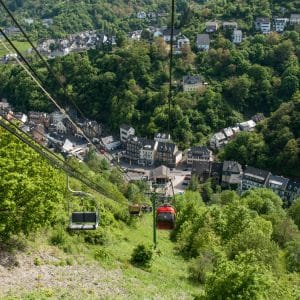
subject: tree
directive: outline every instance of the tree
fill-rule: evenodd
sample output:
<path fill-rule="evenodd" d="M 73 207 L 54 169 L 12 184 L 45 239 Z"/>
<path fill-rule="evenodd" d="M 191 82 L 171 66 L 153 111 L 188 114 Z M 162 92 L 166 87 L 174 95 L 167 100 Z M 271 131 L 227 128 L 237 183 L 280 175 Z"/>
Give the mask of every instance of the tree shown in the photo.
<path fill-rule="evenodd" d="M 60 172 L 55 169 L 48 164 L 37 154 L 27 146 L 19 141 L 12 135 L 0 129 L 0 221 L 0 239 L 7 239 L 12 235 L 22 232 L 26 234 L 53 223 L 60 218 L 64 211 L 64 206 L 65 180 Z"/>
<path fill-rule="evenodd" d="M 300 231 L 300 198 L 294 200 L 291 206 L 288 210 L 288 213 L 294 221 L 298 227 Z"/>

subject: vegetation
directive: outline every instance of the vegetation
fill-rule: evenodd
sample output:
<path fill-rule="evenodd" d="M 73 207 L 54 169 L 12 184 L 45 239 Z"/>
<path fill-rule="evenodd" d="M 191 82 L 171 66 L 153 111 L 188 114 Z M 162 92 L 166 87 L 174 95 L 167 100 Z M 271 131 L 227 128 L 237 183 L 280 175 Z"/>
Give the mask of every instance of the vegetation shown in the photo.
<path fill-rule="evenodd" d="M 230 298 L 253 299 L 265 299 L 269 296 L 273 299 L 296 299 L 300 289 L 288 280 L 292 272 L 297 271 L 299 258 L 299 242 L 300 232 L 282 208 L 282 200 L 270 190 L 251 190 L 240 197 L 229 191 L 215 195 L 215 203 L 205 206 L 197 192 L 188 192 L 176 199 L 176 207 L 178 212 L 177 225 L 172 235 L 176 242 L 175 247 L 178 253 L 190 261 L 190 276 L 193 281 L 205 286 L 205 293 L 199 299 L 226 299 Z M 294 278 L 299 282 L 299 276 L 293 273 Z M 282 261 L 282 254 L 286 256 Z"/>

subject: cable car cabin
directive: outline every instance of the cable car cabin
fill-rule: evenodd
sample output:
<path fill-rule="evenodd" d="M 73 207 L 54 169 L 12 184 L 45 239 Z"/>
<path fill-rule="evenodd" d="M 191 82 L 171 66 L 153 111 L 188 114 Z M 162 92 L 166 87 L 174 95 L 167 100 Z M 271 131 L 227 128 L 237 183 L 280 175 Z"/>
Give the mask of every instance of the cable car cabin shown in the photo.
<path fill-rule="evenodd" d="M 129 212 L 130 215 L 133 216 L 140 216 L 142 212 L 141 207 L 139 204 L 133 204 L 128 206 Z"/>
<path fill-rule="evenodd" d="M 72 212 L 70 219 L 69 228 L 69 229 L 74 230 L 96 230 L 99 224 L 99 217 L 97 213 L 98 212 Z"/>
<path fill-rule="evenodd" d="M 156 219 L 157 227 L 158 229 L 171 230 L 175 228 L 176 212 L 174 208 L 169 204 L 165 204 L 157 208 Z"/>

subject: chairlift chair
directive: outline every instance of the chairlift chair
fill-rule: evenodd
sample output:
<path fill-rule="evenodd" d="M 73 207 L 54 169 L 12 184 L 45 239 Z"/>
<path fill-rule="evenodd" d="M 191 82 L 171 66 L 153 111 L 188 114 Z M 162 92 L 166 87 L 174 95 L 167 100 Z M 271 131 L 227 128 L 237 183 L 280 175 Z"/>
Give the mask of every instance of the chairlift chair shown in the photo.
<path fill-rule="evenodd" d="M 69 191 L 71 192 L 73 196 L 80 197 L 86 197 L 91 198 L 94 203 L 95 209 L 95 211 L 84 211 L 70 212 L 70 200 L 68 206 L 70 220 L 69 218 L 69 224 L 68 228 L 72 230 L 94 230 L 98 228 L 99 224 L 99 209 L 97 203 L 97 202 L 94 196 L 88 193 L 81 191 L 75 191 L 70 188 L 69 183 L 69 176 L 67 179 L 67 186 Z"/>

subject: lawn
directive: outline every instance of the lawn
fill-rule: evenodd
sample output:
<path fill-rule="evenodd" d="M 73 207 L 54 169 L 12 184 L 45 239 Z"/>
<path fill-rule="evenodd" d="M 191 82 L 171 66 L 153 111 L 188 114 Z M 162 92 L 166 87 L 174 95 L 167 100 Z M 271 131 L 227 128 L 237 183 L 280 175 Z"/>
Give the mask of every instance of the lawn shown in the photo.
<path fill-rule="evenodd" d="M 22 53 L 26 53 L 28 49 L 32 48 L 31 47 L 29 43 L 28 42 L 12 41 L 17 49 Z M 7 50 L 1 45 L 3 44 L 0 44 L 0 57 L 5 56 L 3 55 L 7 54 Z M 6 42 L 4 43 L 8 46 L 9 44 Z M 10 47 L 9 47 L 10 49 L 12 48 Z"/>

